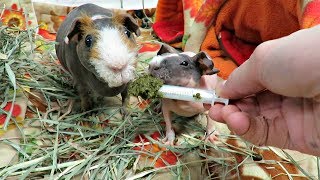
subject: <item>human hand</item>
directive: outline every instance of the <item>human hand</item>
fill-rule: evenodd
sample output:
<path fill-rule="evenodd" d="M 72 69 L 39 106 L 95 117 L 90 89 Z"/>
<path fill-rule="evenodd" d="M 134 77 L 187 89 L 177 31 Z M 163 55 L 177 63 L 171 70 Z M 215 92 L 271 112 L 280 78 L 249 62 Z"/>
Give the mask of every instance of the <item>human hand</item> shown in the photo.
<path fill-rule="evenodd" d="M 225 106 L 219 104 L 213 105 L 210 109 L 209 114 L 211 118 L 217 121 L 226 123 L 231 130 L 245 139 L 257 145 L 266 145 L 295 150 L 306 153 L 316 155 L 320 155 L 320 54 L 320 25 L 316 27 L 299 31 L 285 37 L 263 43 L 259 45 L 248 60 L 233 72 L 225 83 L 218 85 L 217 89 L 220 96 L 225 98 L 234 99 L 232 104 Z"/>

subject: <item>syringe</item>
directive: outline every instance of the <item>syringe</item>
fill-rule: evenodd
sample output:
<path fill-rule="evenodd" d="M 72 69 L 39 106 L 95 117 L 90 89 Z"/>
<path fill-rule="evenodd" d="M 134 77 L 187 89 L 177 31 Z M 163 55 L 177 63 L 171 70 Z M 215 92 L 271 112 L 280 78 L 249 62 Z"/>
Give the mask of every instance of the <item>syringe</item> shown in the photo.
<path fill-rule="evenodd" d="M 165 98 L 179 100 L 190 101 L 195 102 L 199 102 L 212 105 L 216 102 L 225 103 L 223 104 L 228 105 L 229 101 L 229 99 L 221 98 L 217 96 L 214 90 L 210 90 L 200 89 L 185 87 L 169 85 L 164 85 L 159 89 L 159 93 L 161 93 L 162 97 Z"/>

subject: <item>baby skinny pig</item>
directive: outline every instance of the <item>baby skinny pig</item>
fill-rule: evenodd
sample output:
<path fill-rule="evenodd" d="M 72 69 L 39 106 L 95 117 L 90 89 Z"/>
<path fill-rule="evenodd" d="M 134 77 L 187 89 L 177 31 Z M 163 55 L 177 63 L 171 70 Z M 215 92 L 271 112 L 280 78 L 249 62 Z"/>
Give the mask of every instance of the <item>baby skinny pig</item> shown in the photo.
<path fill-rule="evenodd" d="M 215 87 L 204 87 L 203 84 L 210 84 L 214 85 L 216 83 L 203 83 L 206 81 L 213 81 L 218 80 L 215 74 L 219 72 L 219 70 L 215 69 L 211 59 L 205 52 L 200 52 L 197 54 L 190 52 L 179 53 L 174 49 L 167 45 L 162 45 L 157 55 L 151 61 L 149 65 L 149 71 L 152 76 L 162 79 L 164 84 L 196 88 L 214 90 Z M 180 116 L 191 117 L 206 111 L 202 103 L 183 101 L 179 100 L 165 99 L 162 99 L 162 111 L 166 125 L 166 138 L 163 140 L 165 144 L 174 145 L 175 133 L 172 127 L 171 113 L 173 112 Z M 207 116 L 207 136 L 206 140 L 213 142 L 215 141 L 217 132 L 215 131 L 214 122 Z"/>
<path fill-rule="evenodd" d="M 115 96 L 121 93 L 123 106 L 125 104 L 127 96 L 127 83 L 134 78 L 134 72 L 136 64 L 135 59 L 136 59 L 138 47 L 135 41 L 133 33 L 139 36 L 140 32 L 138 25 L 135 21 L 129 14 L 103 8 L 93 4 L 85 4 L 76 8 L 69 13 L 64 21 L 58 29 L 56 41 L 57 41 L 56 50 L 57 56 L 64 68 L 70 72 L 73 78 L 73 82 L 77 89 L 81 100 L 81 106 L 83 110 L 89 110 L 92 106 L 92 100 L 90 94 L 100 97 L 108 97 Z"/>

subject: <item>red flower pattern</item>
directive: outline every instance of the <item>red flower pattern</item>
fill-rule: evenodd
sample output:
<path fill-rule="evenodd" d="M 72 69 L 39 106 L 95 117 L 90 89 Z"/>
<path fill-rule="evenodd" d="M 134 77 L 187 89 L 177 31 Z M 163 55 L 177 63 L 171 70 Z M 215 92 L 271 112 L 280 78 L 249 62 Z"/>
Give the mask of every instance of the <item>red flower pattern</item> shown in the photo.
<path fill-rule="evenodd" d="M 54 41 L 56 39 L 56 35 L 54 34 L 49 32 L 45 29 L 40 28 L 38 32 L 38 34 L 42 36 L 44 38 L 48 40 Z"/>
<path fill-rule="evenodd" d="M 203 22 L 205 23 L 205 26 L 209 26 L 213 19 L 215 14 L 216 14 L 220 7 L 223 2 L 223 0 L 206 0 L 199 10 L 195 19 L 196 23 Z"/>
<path fill-rule="evenodd" d="M 21 112 L 22 111 L 21 107 L 17 104 L 14 104 L 12 115 L 13 117 L 17 117 Z M 8 115 L 2 114 L 0 116 L 0 125 L 1 127 L 4 123 L 7 116 Z M 5 111 L 9 112 L 12 104 L 11 102 L 8 102 L 4 108 L 2 109 Z"/>
<path fill-rule="evenodd" d="M 156 51 L 160 48 L 160 44 L 159 43 L 155 43 L 145 42 L 147 43 L 142 43 L 142 47 L 139 49 L 139 53 L 149 52 L 152 51 Z"/>
<path fill-rule="evenodd" d="M 13 5 L 12 3 L 11 9 L 5 9 L 3 13 L 2 17 L 0 17 L 3 24 L 10 27 L 17 27 L 21 29 L 25 29 L 26 27 L 26 22 L 25 15 L 23 11 L 23 8 L 18 9 L 18 7 L 16 3 L 14 3 Z M 31 21 L 27 21 L 28 25 L 32 24 L 31 23 Z"/>
<path fill-rule="evenodd" d="M 154 167 L 157 168 L 164 167 L 168 165 L 175 165 L 178 159 L 178 154 L 172 152 L 164 148 L 159 147 L 159 145 L 155 144 L 149 144 L 147 145 L 143 145 L 138 147 L 134 147 L 133 149 L 139 151 L 149 152 L 155 154 L 159 152 L 162 152 L 159 158 L 157 159 L 156 160 Z M 137 136 L 136 137 L 134 141 L 136 143 L 142 143 L 149 142 L 149 140 L 142 134 L 141 134 Z M 160 133 L 158 132 L 154 132 L 154 133 L 150 135 L 150 137 L 156 140 L 159 140 L 160 138 Z M 148 157 L 149 160 L 154 160 L 154 158 L 152 157 Z M 146 154 L 142 153 L 140 154 L 143 156 L 147 156 Z"/>
<path fill-rule="evenodd" d="M 195 17 L 197 14 L 200 8 L 204 1 L 205 0 L 185 0 L 183 1 L 184 9 L 185 10 L 190 10 L 190 15 L 191 17 Z"/>

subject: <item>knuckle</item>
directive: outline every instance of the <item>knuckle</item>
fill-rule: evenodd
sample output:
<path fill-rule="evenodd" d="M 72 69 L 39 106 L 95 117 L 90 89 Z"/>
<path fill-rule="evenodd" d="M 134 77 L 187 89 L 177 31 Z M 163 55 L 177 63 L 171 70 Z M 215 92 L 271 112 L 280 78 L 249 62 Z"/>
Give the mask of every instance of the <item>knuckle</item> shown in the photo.
<path fill-rule="evenodd" d="M 270 54 L 270 51 L 272 47 L 272 41 L 267 41 L 257 46 L 255 50 L 254 49 L 253 58 L 255 59 L 255 63 L 260 63 L 265 60 L 268 59 L 268 55 Z"/>
<path fill-rule="evenodd" d="M 268 75 L 268 71 L 266 70 L 267 64 L 272 58 L 272 54 L 271 52 L 274 45 L 273 41 L 267 41 L 257 46 L 257 47 L 254 51 L 251 58 L 250 58 L 252 61 L 252 69 L 256 70 L 256 73 L 257 77 L 256 77 L 260 83 L 264 84 L 264 83 L 266 80 Z"/>

